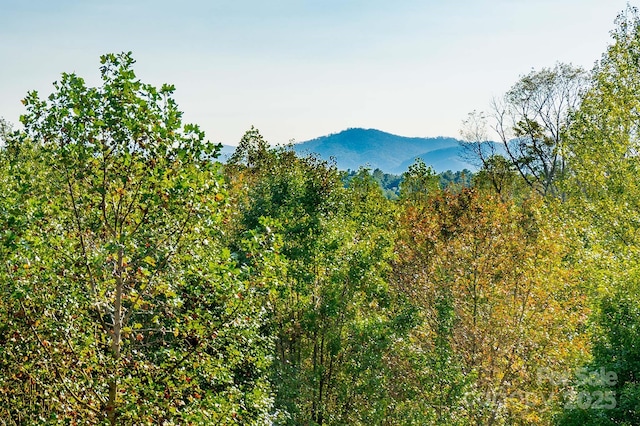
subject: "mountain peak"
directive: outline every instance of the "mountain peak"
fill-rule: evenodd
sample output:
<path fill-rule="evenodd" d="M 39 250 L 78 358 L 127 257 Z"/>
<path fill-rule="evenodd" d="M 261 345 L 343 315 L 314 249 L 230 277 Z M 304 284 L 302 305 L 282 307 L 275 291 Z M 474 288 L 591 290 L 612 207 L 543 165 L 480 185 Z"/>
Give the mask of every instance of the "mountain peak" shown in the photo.
<path fill-rule="evenodd" d="M 403 173 L 416 157 L 422 158 L 427 165 L 431 165 L 437 172 L 449 170 L 456 171 L 466 168 L 470 169 L 474 167 L 459 158 L 460 148 L 460 141 L 454 138 L 444 137 L 427 138 L 399 136 L 376 129 L 349 128 L 340 132 L 324 136 L 293 145 L 294 150 L 300 154 L 315 153 L 324 159 L 335 158 L 338 168 L 355 170 L 362 166 L 377 168 L 389 173 Z M 430 159 L 429 152 L 435 153 Z"/>

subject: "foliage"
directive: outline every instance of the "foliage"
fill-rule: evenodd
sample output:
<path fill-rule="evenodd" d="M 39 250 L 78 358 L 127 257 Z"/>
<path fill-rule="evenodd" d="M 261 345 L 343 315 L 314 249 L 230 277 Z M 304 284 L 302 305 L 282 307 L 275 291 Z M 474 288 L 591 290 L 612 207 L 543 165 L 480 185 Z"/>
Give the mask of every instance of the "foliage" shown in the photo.
<path fill-rule="evenodd" d="M 101 86 L 89 87 L 76 74 L 63 74 L 49 98 L 28 93 L 20 132 L 0 118 L 0 424 L 99 424 L 448 425 L 493 424 L 630 425 L 640 423 L 640 285 L 640 189 L 638 185 L 640 142 L 640 13 L 630 5 L 617 19 L 612 42 L 587 81 L 583 70 L 563 63 L 522 76 L 494 107 L 491 117 L 474 111 L 464 123 L 465 148 L 479 160 L 479 172 L 436 173 L 419 159 L 401 176 L 365 169 L 339 173 L 334 164 L 314 157 L 298 157 L 291 148 L 271 148 L 256 128 L 249 129 L 225 167 L 215 161 L 219 147 L 207 142 L 197 126 L 183 123 L 170 84 L 157 88 L 136 79 L 131 53 L 101 57 Z M 353 129 L 348 132 L 385 146 L 396 139 L 382 132 Z M 501 140 L 501 149 L 486 136 L 488 120 Z M 424 140 L 404 138 L 405 147 L 422 151 Z M 439 138 L 431 141 L 448 146 L 456 141 Z"/>
<path fill-rule="evenodd" d="M 5 145 L 11 136 L 13 132 L 12 125 L 7 121 L 1 117 L 0 118 L 0 144 Z"/>
<path fill-rule="evenodd" d="M 441 189 L 455 190 L 470 187 L 473 185 L 474 173 L 467 169 L 463 169 L 462 171 L 456 171 L 455 173 L 450 170 L 439 174 L 440 180 L 439 184 Z"/>
<path fill-rule="evenodd" d="M 249 167 L 253 167 L 260 163 L 264 158 L 268 147 L 267 143 L 257 129 L 252 126 L 250 130 L 246 132 L 239 143 L 237 148 L 228 160 L 228 164 L 233 165 L 243 165 Z"/>
<path fill-rule="evenodd" d="M 218 147 L 205 142 L 197 125 L 182 125 L 171 85 L 159 89 L 136 80 L 131 54 L 103 55 L 101 69 L 102 85 L 91 89 L 75 74 L 63 74 L 52 95 L 42 101 L 34 91 L 24 101 L 28 112 L 21 118 L 28 138 L 2 152 L 10 167 L 3 171 L 21 180 L 13 183 L 4 175 L 7 192 L 3 200 L 3 220 L 7 225 L 3 248 L 4 287 L 1 304 L 5 330 L 0 358 L 3 366 L 0 389 L 2 417 L 12 424 L 26 421 L 128 424 L 231 422 L 235 418 L 247 423 L 263 421 L 270 409 L 269 385 L 262 373 L 268 366 L 269 339 L 261 333 L 263 312 L 254 289 L 246 287 L 219 235 L 220 205 L 225 197 L 213 158 Z"/>
<path fill-rule="evenodd" d="M 406 201 L 411 201 L 418 202 L 423 201 L 428 197 L 430 193 L 437 191 L 439 186 L 439 181 L 437 176 L 431 167 L 427 167 L 425 163 L 421 159 L 417 159 L 415 163 L 411 165 L 407 171 L 403 174 L 403 178 L 400 189 L 400 198 Z"/>
<path fill-rule="evenodd" d="M 376 169 L 370 174 L 374 181 L 377 182 L 385 197 L 390 200 L 398 200 L 400 195 L 400 189 L 404 175 L 397 175 L 385 173 L 379 169 Z M 453 172 L 450 170 L 438 174 L 440 189 L 446 189 L 457 190 L 463 188 L 473 186 L 474 173 L 469 170 L 465 170 Z M 362 169 L 355 171 L 351 170 L 346 172 L 342 172 L 341 178 L 345 186 L 349 187 L 351 180 L 362 173 Z"/>
<path fill-rule="evenodd" d="M 567 208 L 575 218 L 584 247 L 582 260 L 586 279 L 591 283 L 593 303 L 596 309 L 594 319 L 594 357 L 588 368 L 616 372 L 618 379 L 615 384 L 606 388 L 615 394 L 615 407 L 577 407 L 582 409 L 567 410 L 560 419 L 560 424 L 637 424 L 639 420 L 637 415 L 640 398 L 638 375 L 640 367 L 637 348 L 637 330 L 640 325 L 637 300 L 640 293 L 638 252 L 640 245 L 637 232 L 640 221 L 640 192 L 637 181 L 640 118 L 638 114 L 640 103 L 640 16 L 636 8 L 629 6 L 618 18 L 612 35 L 613 42 L 594 69 L 592 84 L 576 114 L 568 135 L 568 145 L 570 174 L 564 185 L 570 197 Z"/>
<path fill-rule="evenodd" d="M 275 251 L 269 262 L 275 266 L 265 268 L 265 259 L 257 253 L 244 253 L 245 262 L 256 272 L 253 279 L 271 281 L 269 304 L 271 312 L 269 331 L 277 338 L 272 379 L 277 390 L 276 407 L 290 414 L 289 424 L 379 424 L 384 416 L 386 404 L 385 386 L 390 377 L 384 373 L 383 357 L 394 339 L 402 335 L 410 324 L 400 321 L 385 279 L 392 246 L 388 227 L 392 218 L 391 205 L 382 195 L 379 187 L 365 169 L 351 179 L 346 190 L 336 169 L 312 157 L 298 158 L 290 151 L 282 149 L 267 150 L 259 163 L 247 168 L 230 167 L 228 171 L 239 212 L 232 227 L 236 241 L 247 235 L 273 235 Z"/>
<path fill-rule="evenodd" d="M 504 199 L 512 198 L 512 199 L 529 197 L 531 193 L 531 189 L 518 173 L 510 160 L 499 154 L 495 154 L 486 160 L 481 168 L 473 177 L 473 186 L 483 190 L 491 191 Z"/>
<path fill-rule="evenodd" d="M 502 100 L 494 100 L 492 107 L 492 127 L 500 138 L 505 156 L 524 181 L 542 195 L 558 195 L 557 181 L 565 172 L 564 134 L 571 121 L 572 114 L 578 107 L 587 82 L 586 73 L 581 68 L 566 64 L 558 63 L 552 68 L 544 68 L 521 77 L 504 96 Z M 486 116 L 479 112 L 472 112 L 464 123 L 463 136 L 467 142 L 465 146 L 472 156 L 480 160 L 485 169 L 490 169 L 488 162 L 497 154 L 494 144 L 489 142 L 486 132 Z"/>
<path fill-rule="evenodd" d="M 436 363 L 420 362 L 421 369 L 410 374 L 418 376 L 412 388 L 421 397 L 410 399 L 424 401 L 422 407 L 413 407 L 422 414 L 432 411 L 428 424 L 514 424 L 549 421 L 555 405 L 536 380 L 536 370 L 542 368 L 561 371 L 576 365 L 587 345 L 582 331 L 586 318 L 586 303 L 578 279 L 564 260 L 567 254 L 561 231 L 544 219 L 543 208 L 539 200 L 531 199 L 520 205 L 472 190 L 464 190 L 459 193 L 436 193 L 420 204 L 408 204 L 402 218 L 399 258 L 394 268 L 393 285 L 421 307 L 422 323 L 412 332 L 413 352 L 428 354 Z"/>

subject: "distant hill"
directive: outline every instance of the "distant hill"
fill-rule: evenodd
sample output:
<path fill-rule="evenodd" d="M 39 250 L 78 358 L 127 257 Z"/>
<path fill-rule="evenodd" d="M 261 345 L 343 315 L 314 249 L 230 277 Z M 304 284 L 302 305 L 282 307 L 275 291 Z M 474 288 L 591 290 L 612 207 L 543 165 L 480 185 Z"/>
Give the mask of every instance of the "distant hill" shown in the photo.
<path fill-rule="evenodd" d="M 229 158 L 235 151 L 236 147 L 234 146 L 227 145 L 223 145 L 220 151 L 219 155 L 218 160 L 222 162 L 226 162 Z"/>
<path fill-rule="evenodd" d="M 460 171 L 464 169 L 473 170 L 477 170 L 476 166 L 469 163 L 464 157 L 461 147 L 457 144 L 456 146 L 434 150 L 422 153 L 404 161 L 404 162 L 400 164 L 399 169 L 406 171 L 410 165 L 414 163 L 419 158 L 423 160 L 428 165 L 438 172 L 443 172 L 449 170 L 454 171 Z"/>
<path fill-rule="evenodd" d="M 432 166 L 436 172 L 443 172 L 447 170 L 458 171 L 465 169 L 476 170 L 475 166 L 464 160 L 461 155 L 460 141 L 454 138 L 446 137 L 423 138 L 399 136 L 373 129 L 351 128 L 338 133 L 296 144 L 292 147 L 297 153 L 303 155 L 314 153 L 327 160 L 334 158 L 339 169 L 345 170 L 349 169 L 356 170 L 363 165 L 374 169 L 379 168 L 385 172 L 399 174 L 405 172 L 409 166 L 419 157 L 428 165 Z"/>

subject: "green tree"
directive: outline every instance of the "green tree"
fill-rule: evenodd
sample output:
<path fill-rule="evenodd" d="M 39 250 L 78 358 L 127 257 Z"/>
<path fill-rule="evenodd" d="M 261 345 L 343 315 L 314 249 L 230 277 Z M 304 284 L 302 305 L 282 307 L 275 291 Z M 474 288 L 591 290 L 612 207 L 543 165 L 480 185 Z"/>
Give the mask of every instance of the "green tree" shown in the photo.
<path fill-rule="evenodd" d="M 638 185 L 640 110 L 640 17 L 637 8 L 629 6 L 617 17 L 615 29 L 611 33 L 613 41 L 594 69 L 591 87 L 585 95 L 568 134 L 569 172 L 565 184 L 571 199 L 567 206 L 583 246 L 581 261 L 585 279 L 590 282 L 595 313 L 593 319 L 594 338 L 593 361 L 585 367 L 595 370 L 603 369 L 616 373 L 619 379 L 615 385 L 604 389 L 615 393 L 616 406 L 603 408 L 588 404 L 582 409 L 567 410 L 561 419 L 561 424 L 590 424 L 594 425 L 637 424 L 640 401 L 639 383 L 640 359 L 637 348 L 638 330 L 640 326 L 639 310 L 640 244 L 638 229 L 640 225 L 640 189 Z M 591 397 L 590 389 L 583 389 Z"/>
<path fill-rule="evenodd" d="M 288 424 L 381 424 L 387 405 L 386 386 L 391 377 L 385 373 L 384 357 L 396 336 L 402 335 L 410 323 L 401 321 L 385 280 L 392 249 L 390 226 L 393 220 L 392 205 L 382 194 L 377 183 L 365 169 L 351 177 L 348 188 L 344 187 L 340 174 L 335 168 L 313 157 L 298 158 L 293 151 L 278 148 L 267 150 L 257 163 L 240 167 L 232 165 L 227 169 L 233 186 L 232 194 L 239 213 L 229 225 L 235 240 L 271 236 L 275 248 L 267 260 L 258 252 L 243 253 L 244 262 L 254 273 L 253 278 L 269 287 L 270 332 L 276 339 L 272 380 L 276 391 L 276 407 L 290 414 Z"/>
<path fill-rule="evenodd" d="M 474 173 L 467 169 L 463 169 L 462 171 L 456 171 L 455 173 L 450 170 L 445 171 L 447 172 L 440 173 L 439 178 L 439 185 L 441 189 L 446 189 L 455 191 L 472 186 L 474 178 Z"/>
<path fill-rule="evenodd" d="M 245 133 L 233 154 L 229 159 L 227 163 L 231 165 L 243 165 L 248 167 L 252 167 L 258 165 L 263 160 L 267 153 L 268 144 L 258 130 L 252 126 L 250 130 Z"/>
<path fill-rule="evenodd" d="M 526 187 L 526 184 L 519 175 L 510 161 L 502 155 L 495 154 L 484 162 L 482 167 L 473 178 L 474 186 L 485 190 L 490 189 L 504 198 L 513 197 L 522 194 L 527 194 L 531 191 L 524 190 L 523 186 Z"/>
<path fill-rule="evenodd" d="M 8 174 L 20 176 L 25 185 L 10 185 L 3 201 L 3 220 L 11 226 L 23 214 L 26 229 L 17 235 L 10 226 L 4 240 L 2 309 L 4 334 L 0 360 L 4 367 L 0 382 L 0 413 L 10 423 L 22 424 L 26 418 L 38 422 L 132 424 L 261 422 L 270 410 L 269 386 L 263 373 L 268 366 L 269 340 L 260 331 L 263 321 L 257 291 L 246 287 L 218 233 L 224 194 L 216 164 L 212 162 L 218 147 L 204 141 L 204 136 L 197 126 L 181 124 L 181 113 L 172 97 L 174 87 L 165 84 L 159 89 L 136 80 L 131 54 L 106 55 L 101 58 L 101 87 L 87 87 L 81 77 L 65 73 L 45 101 L 32 91 L 24 101 L 28 112 L 21 118 L 28 138 L 2 153 L 19 163 Z M 33 149 L 37 155 L 16 156 L 15 151 Z M 15 202 L 20 211 L 7 211 L 10 202 Z"/>
<path fill-rule="evenodd" d="M 403 175 L 403 179 L 400 185 L 400 198 L 403 200 L 410 200 L 416 202 L 425 201 L 432 192 L 438 191 L 439 187 L 439 179 L 432 168 L 427 166 L 421 159 L 417 159 Z"/>

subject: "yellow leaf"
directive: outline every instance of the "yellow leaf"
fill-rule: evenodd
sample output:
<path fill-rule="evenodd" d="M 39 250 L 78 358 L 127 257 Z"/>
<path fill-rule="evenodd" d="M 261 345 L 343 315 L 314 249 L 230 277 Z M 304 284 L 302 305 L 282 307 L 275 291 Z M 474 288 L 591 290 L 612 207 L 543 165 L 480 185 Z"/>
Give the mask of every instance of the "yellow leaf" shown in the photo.
<path fill-rule="evenodd" d="M 147 256 L 142 260 L 146 263 L 152 266 L 156 266 L 155 258 L 154 260 L 151 256 Z"/>

